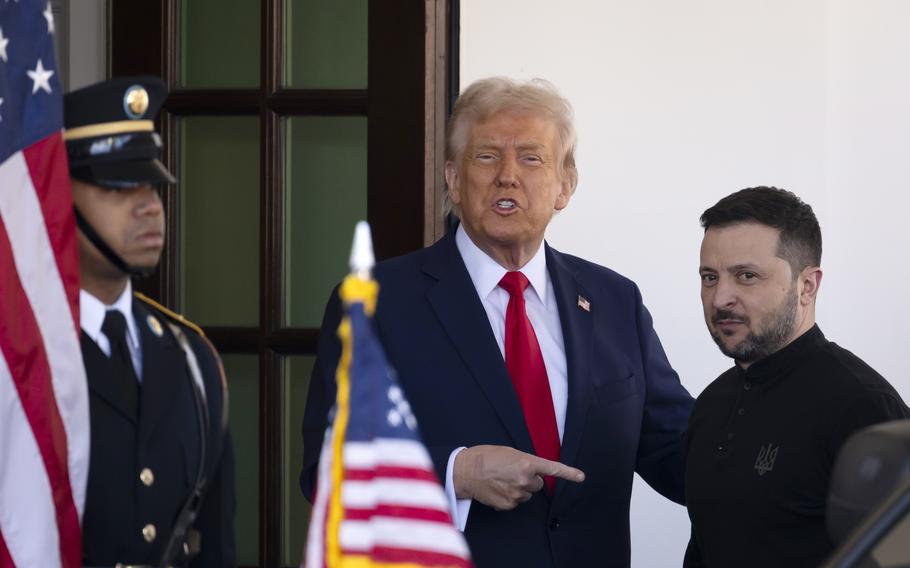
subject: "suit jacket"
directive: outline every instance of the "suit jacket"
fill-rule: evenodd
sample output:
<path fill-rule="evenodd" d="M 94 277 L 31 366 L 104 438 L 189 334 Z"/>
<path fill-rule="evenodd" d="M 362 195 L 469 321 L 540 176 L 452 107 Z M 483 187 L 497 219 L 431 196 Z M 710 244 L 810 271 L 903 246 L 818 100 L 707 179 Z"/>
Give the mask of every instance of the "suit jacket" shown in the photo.
<path fill-rule="evenodd" d="M 499 512 L 474 501 L 464 531 L 477 567 L 576 567 L 580 566 L 627 567 L 630 562 L 629 507 L 634 471 L 653 487 L 675 502 L 683 503 L 683 464 L 679 447 L 693 401 L 668 363 L 635 284 L 610 270 L 546 247 L 546 260 L 559 308 L 568 365 L 568 403 L 560 461 L 585 471 L 587 480 L 579 485 L 558 479 L 552 497 L 541 491 L 511 511 Z M 448 456 L 456 447 L 489 444 L 509 446 L 534 454 L 519 402 L 487 317 L 451 234 L 429 248 L 378 264 L 374 272 L 380 288 L 374 325 L 411 405 L 439 477 L 444 479 Z M 341 348 L 335 334 L 342 310 L 336 292 L 326 310 L 304 418 L 304 460 L 301 482 L 304 493 L 311 499 L 327 414 L 335 398 L 334 372 Z M 580 296 L 590 301 L 590 312 L 578 306 Z"/>
<path fill-rule="evenodd" d="M 127 564 L 157 564 L 169 538 L 173 524 L 195 485 L 200 463 L 200 424 L 186 355 L 166 323 L 170 319 L 157 309 L 134 298 L 133 312 L 140 334 L 143 364 L 138 413 L 125 401 L 109 359 L 85 333 L 81 333 L 81 346 L 89 384 L 91 437 L 90 466 L 83 524 L 83 564 L 87 566 L 112 566 L 119 562 Z M 233 522 L 233 453 L 230 438 L 222 431 L 223 408 L 226 392 L 216 353 L 194 330 L 183 327 L 203 375 L 208 412 L 206 423 L 206 474 L 209 482 L 204 502 L 193 527 L 201 533 L 201 553 L 190 565 L 219 567 L 235 565 Z M 142 529 L 154 525 L 155 538 L 148 543 Z"/>

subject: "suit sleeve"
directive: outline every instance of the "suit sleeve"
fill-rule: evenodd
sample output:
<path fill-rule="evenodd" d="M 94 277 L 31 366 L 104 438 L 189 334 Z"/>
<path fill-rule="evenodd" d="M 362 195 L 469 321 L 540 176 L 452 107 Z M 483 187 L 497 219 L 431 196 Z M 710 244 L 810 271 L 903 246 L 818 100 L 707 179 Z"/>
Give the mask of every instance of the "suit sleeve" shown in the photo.
<path fill-rule="evenodd" d="M 330 410 L 336 397 L 335 372 L 340 357 L 341 345 L 336 333 L 342 316 L 341 303 L 336 286 L 327 305 L 318 340 L 317 356 L 311 376 L 305 408 L 302 428 L 303 438 L 303 463 L 300 480 L 302 492 L 311 503 L 314 497 L 317 475 L 318 464 Z"/>
<path fill-rule="evenodd" d="M 684 465 L 683 450 L 684 436 L 693 404 L 693 398 L 681 384 L 678 376 L 671 366 L 654 329 L 652 319 L 642 302 L 640 294 L 636 286 L 635 293 L 637 326 L 640 350 L 645 377 L 645 397 L 640 440 L 636 465 L 636 470 L 649 485 L 664 496 L 680 504 L 684 504 Z"/>

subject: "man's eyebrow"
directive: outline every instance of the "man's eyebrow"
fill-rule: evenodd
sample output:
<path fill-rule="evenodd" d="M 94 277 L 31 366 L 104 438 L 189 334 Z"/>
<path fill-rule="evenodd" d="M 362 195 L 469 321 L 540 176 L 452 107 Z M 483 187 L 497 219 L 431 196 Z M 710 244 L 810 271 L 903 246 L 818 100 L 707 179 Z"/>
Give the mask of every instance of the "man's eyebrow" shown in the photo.
<path fill-rule="evenodd" d="M 741 270 L 748 270 L 757 271 L 761 268 L 756 264 L 752 263 L 741 263 L 728 267 L 727 272 L 733 272 Z"/>
<path fill-rule="evenodd" d="M 760 271 L 761 270 L 759 266 L 753 263 L 739 263 L 741 264 L 732 265 L 725 270 L 728 272 L 734 272 L 742 270 Z M 710 266 L 702 265 L 697 269 L 701 272 L 711 272 L 716 273 L 719 271 L 717 269 Z"/>
<path fill-rule="evenodd" d="M 520 142 L 515 146 L 518 148 L 527 149 L 531 149 L 542 148 L 546 146 L 544 143 L 536 141 L 531 140 L 527 141 Z"/>

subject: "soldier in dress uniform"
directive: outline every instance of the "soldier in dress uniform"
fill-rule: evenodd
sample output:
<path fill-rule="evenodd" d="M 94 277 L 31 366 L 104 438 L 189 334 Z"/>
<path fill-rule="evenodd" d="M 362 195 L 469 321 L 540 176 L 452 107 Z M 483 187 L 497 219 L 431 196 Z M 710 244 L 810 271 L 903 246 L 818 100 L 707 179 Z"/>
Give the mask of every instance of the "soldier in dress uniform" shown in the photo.
<path fill-rule="evenodd" d="M 131 289 L 131 277 L 149 273 L 157 267 L 164 242 L 164 212 L 156 186 L 176 181 L 160 161 L 161 143 L 152 123 L 167 94 L 165 84 L 156 77 L 122 77 L 84 88 L 65 95 L 65 134 L 79 238 L 81 283 L 80 302 L 81 346 L 90 389 L 91 453 L 86 502 L 82 521 L 84 566 L 157 565 L 224 567 L 235 565 L 233 450 L 227 428 L 227 397 L 225 377 L 218 354 L 198 327 Z"/>

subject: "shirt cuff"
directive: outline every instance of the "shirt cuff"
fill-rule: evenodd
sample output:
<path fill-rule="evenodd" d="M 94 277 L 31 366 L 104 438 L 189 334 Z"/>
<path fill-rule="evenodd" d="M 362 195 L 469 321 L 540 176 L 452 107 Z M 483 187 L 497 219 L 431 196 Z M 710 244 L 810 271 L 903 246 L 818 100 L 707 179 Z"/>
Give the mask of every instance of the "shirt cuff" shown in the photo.
<path fill-rule="evenodd" d="M 454 486 L 454 464 L 456 456 L 467 447 L 459 447 L 452 451 L 449 457 L 447 464 L 445 484 L 445 490 L 453 523 L 459 531 L 464 532 L 472 501 L 471 499 L 457 499 Z"/>

